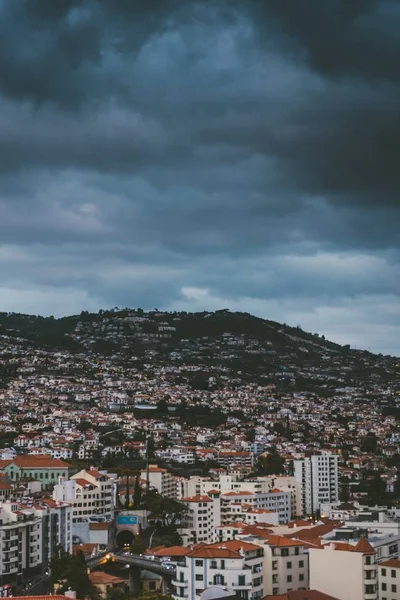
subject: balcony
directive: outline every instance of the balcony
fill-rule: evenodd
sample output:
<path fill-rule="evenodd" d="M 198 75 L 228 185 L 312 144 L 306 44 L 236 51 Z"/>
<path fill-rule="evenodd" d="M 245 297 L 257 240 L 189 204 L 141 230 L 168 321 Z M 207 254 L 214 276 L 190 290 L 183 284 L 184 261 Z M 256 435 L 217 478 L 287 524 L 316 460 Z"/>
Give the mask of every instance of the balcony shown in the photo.
<path fill-rule="evenodd" d="M 171 583 L 175 586 L 178 587 L 186 587 L 188 583 L 188 579 L 184 579 L 183 581 L 179 580 L 173 579 Z"/>
<path fill-rule="evenodd" d="M 253 588 L 253 586 L 252 582 L 246 582 L 242 583 L 232 583 L 232 587 L 239 590 L 248 590 Z"/>

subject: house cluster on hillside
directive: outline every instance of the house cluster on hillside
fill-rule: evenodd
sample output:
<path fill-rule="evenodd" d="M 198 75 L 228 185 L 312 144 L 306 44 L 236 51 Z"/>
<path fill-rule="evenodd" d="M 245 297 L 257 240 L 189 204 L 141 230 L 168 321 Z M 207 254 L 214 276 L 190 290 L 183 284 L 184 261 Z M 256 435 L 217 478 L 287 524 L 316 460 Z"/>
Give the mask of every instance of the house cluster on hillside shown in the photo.
<path fill-rule="evenodd" d="M 312 588 L 327 595 L 348 600 L 338 583 L 340 570 L 356 570 L 362 581 L 350 597 L 374 600 L 379 592 L 381 600 L 398 600 L 385 561 L 399 560 L 398 508 L 400 500 L 399 361 L 393 358 L 351 351 L 299 330 L 239 315 L 204 313 L 197 315 L 126 310 L 79 317 L 54 350 L 11 327 L 0 326 L 0 537 L 8 559 L 0 563 L 0 574 L 6 584 L 35 575 L 46 567 L 55 542 L 70 552 L 74 543 L 101 550 L 109 546 L 115 537 L 115 510 L 133 505 L 137 472 L 140 486 L 183 503 L 187 509 L 178 529 L 185 548 L 179 559 L 174 596 L 195 599 L 206 586 L 220 586 L 246 600 L 272 595 L 290 596 L 295 590 Z M 24 552 L 19 552 L 14 544 L 18 536 Z M 329 570 L 325 584 L 317 574 Z M 140 521 L 145 527 L 147 515 L 143 514 Z"/>

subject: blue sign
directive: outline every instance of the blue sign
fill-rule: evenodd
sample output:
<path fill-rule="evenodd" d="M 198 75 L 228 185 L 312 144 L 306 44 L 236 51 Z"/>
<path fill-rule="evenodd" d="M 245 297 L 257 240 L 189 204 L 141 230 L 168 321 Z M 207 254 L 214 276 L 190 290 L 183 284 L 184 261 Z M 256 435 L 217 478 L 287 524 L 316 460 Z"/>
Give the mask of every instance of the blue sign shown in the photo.
<path fill-rule="evenodd" d="M 117 518 L 117 525 L 137 525 L 138 523 L 138 516 L 134 515 L 119 515 Z"/>

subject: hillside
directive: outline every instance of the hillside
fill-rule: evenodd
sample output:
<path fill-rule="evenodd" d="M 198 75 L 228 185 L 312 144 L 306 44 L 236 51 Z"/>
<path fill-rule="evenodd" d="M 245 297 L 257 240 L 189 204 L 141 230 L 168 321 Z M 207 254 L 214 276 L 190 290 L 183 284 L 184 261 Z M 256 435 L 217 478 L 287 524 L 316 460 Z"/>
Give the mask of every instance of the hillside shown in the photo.
<path fill-rule="evenodd" d="M 164 369 L 166 379 L 185 382 L 199 389 L 219 388 L 249 382 L 265 385 L 273 384 L 283 388 L 301 391 L 333 390 L 340 387 L 365 385 L 369 387 L 382 382 L 397 382 L 399 378 L 400 359 L 355 350 L 331 342 L 318 335 L 272 321 L 261 319 L 245 313 L 232 313 L 227 310 L 197 313 L 151 311 L 146 313 L 140 309 L 113 309 L 95 314 L 84 312 L 78 315 L 58 319 L 11 313 L 0 313 L 0 377 L 7 379 L 17 374 L 21 356 L 26 370 L 27 356 L 32 358 L 32 369 L 62 369 L 58 358 L 60 353 L 81 357 L 76 363 L 81 365 L 82 356 L 86 358 L 88 371 L 102 360 L 118 368 L 150 371 L 155 367 Z M 70 365 L 67 372 L 73 375 L 74 367 Z M 45 354 L 46 361 L 37 359 Z"/>

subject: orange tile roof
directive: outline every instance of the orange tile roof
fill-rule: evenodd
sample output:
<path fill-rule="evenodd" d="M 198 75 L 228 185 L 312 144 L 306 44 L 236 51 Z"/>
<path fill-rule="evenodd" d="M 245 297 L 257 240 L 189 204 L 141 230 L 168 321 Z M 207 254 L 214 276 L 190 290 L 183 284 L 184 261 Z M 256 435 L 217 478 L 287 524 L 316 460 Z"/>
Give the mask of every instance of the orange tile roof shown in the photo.
<path fill-rule="evenodd" d="M 222 542 L 218 542 L 213 546 L 225 547 L 231 550 L 239 551 L 239 550 L 243 549 L 243 551 L 252 551 L 259 550 L 261 546 L 240 540 L 232 540 L 230 541 Z"/>
<path fill-rule="evenodd" d="M 210 496 L 204 495 L 195 495 L 197 496 L 183 498 L 182 501 L 185 502 L 195 502 L 193 503 L 200 502 L 212 502 L 212 499 L 208 497 Z"/>
<path fill-rule="evenodd" d="M 359 552 L 364 554 L 376 554 L 376 552 L 369 542 L 365 536 L 361 537 L 354 549 L 354 552 Z"/>
<path fill-rule="evenodd" d="M 93 571 L 88 574 L 90 580 L 93 585 L 102 585 L 122 583 L 124 581 L 118 577 L 109 574 L 104 572 L 97 571 Z M 64 599 L 65 600 L 65 596 Z"/>
<path fill-rule="evenodd" d="M 47 455 L 25 455 L 23 456 L 18 456 L 11 461 L 7 461 L 7 464 L 13 463 L 20 468 L 64 468 L 64 469 L 69 467 L 69 464 L 65 462 L 60 459 L 51 458 Z"/>
<path fill-rule="evenodd" d="M 303 545 L 302 541 L 298 540 L 294 540 L 283 536 L 277 535 L 269 535 L 265 537 L 265 544 L 272 546 L 279 547 L 286 547 L 301 546 Z"/>
<path fill-rule="evenodd" d="M 191 550 L 190 549 L 186 547 L 177 546 L 173 546 L 171 547 L 161 548 L 153 552 L 150 552 L 150 554 L 154 554 L 156 556 L 161 556 L 159 557 L 166 556 L 185 556 L 189 554 Z"/>
<path fill-rule="evenodd" d="M 263 600 L 339 600 L 336 598 L 331 596 L 317 590 L 292 590 L 285 594 L 279 595 L 269 595 L 263 598 Z"/>
<path fill-rule="evenodd" d="M 337 527 L 333 525 L 319 525 L 308 528 L 304 528 L 299 531 L 294 531 L 289 534 L 285 534 L 285 537 L 294 537 L 298 539 L 304 540 L 310 538 L 317 538 L 327 534 L 334 530 Z"/>
<path fill-rule="evenodd" d="M 191 558 L 234 558 L 241 559 L 242 557 L 239 552 L 236 552 L 232 550 L 220 548 L 210 547 L 200 547 L 193 550 L 187 555 Z"/>
<path fill-rule="evenodd" d="M 378 567 L 385 567 L 396 568 L 400 568 L 400 559 L 389 559 L 389 560 L 379 563 Z"/>
<path fill-rule="evenodd" d="M 63 595 L 59 595 L 55 594 L 57 595 L 50 595 L 28 596 L 30 595 L 24 596 L 12 596 L 13 600 L 66 600 L 66 597 Z"/>

